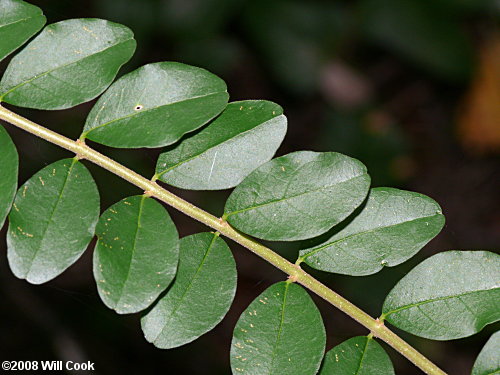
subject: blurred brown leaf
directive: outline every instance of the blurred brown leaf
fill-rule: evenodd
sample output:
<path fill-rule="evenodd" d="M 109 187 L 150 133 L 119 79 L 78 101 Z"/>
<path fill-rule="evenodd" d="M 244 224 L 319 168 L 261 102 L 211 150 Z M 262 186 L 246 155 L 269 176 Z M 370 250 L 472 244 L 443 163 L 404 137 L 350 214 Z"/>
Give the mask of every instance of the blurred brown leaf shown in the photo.
<path fill-rule="evenodd" d="M 500 151 L 500 35 L 496 35 L 485 44 L 480 52 L 480 56 L 478 68 L 470 90 L 466 97 L 463 109 L 460 114 L 458 125 L 459 136 L 462 143 L 467 150 L 472 152 L 481 154 L 491 152 L 496 152 Z"/>

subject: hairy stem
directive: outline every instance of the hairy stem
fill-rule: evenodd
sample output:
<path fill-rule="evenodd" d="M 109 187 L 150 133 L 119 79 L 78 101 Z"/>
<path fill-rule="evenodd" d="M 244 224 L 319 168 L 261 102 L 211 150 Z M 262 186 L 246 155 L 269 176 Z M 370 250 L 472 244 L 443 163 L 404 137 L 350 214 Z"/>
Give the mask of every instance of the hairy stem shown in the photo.
<path fill-rule="evenodd" d="M 0 119 L 76 154 L 78 158 L 88 160 L 117 175 L 145 191 L 145 194 L 152 196 L 210 227 L 248 249 L 264 259 L 285 273 L 289 275 L 289 280 L 299 283 L 348 315 L 367 328 L 373 336 L 380 338 L 421 369 L 424 373 L 434 375 L 445 375 L 447 374 L 385 326 L 379 319 L 375 319 L 301 269 L 299 263 L 293 264 L 270 249 L 262 245 L 253 239 L 239 232 L 233 228 L 222 218 L 218 218 L 175 195 L 157 184 L 157 183 L 142 176 L 89 147 L 82 140 L 74 141 L 39 125 L 11 111 L 0 105 Z"/>

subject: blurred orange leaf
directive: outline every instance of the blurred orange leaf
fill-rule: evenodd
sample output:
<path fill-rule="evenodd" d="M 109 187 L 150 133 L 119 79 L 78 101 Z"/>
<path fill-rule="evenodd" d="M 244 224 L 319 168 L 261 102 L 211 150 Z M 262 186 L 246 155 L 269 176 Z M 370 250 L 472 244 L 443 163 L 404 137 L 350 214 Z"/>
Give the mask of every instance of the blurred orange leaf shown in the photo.
<path fill-rule="evenodd" d="M 466 97 L 463 110 L 461 112 L 458 123 L 460 139 L 467 150 L 478 153 L 497 152 L 500 150 L 500 35 L 497 35 L 485 44 L 480 53 L 480 57 L 478 69 L 469 92 Z"/>

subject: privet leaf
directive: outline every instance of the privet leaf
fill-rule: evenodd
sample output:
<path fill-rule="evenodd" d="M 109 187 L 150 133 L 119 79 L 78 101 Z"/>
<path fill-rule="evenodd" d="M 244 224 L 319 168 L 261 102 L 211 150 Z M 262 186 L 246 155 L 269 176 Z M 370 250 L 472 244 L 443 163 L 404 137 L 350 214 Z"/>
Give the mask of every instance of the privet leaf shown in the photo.
<path fill-rule="evenodd" d="M 262 164 L 270 160 L 283 140 L 287 127 L 286 118 L 281 107 L 272 102 L 248 100 L 230 103 L 221 115 L 208 126 L 193 136 L 184 140 L 178 145 L 160 155 L 156 169 L 159 179 L 171 185 L 186 189 L 203 190 L 211 190 L 232 188 L 241 182 L 249 173 Z"/>
<path fill-rule="evenodd" d="M 324 353 L 326 339 L 325 330 L 321 316 L 313 301 L 305 290 L 300 286 L 292 283 L 280 282 L 271 286 L 252 302 L 240 317 L 234 330 L 231 348 L 231 366 L 234 374 L 271 375 L 277 374 L 298 375 L 314 375 L 318 370 Z"/>
<path fill-rule="evenodd" d="M 321 370 L 319 375 L 388 375 L 394 374 L 394 369 L 391 360 L 381 345 L 377 343 L 373 338 L 361 337 L 354 337 L 334 347 L 327 353 Z"/>
<path fill-rule="evenodd" d="M 11 61 L 0 83 L 0 100 L 18 106 L 51 110 L 68 108 L 90 100 L 102 93 L 114 79 L 120 67 L 129 60 L 135 49 L 136 44 L 131 30 L 124 26 L 100 19 L 72 19 L 49 25 L 17 55 Z"/>
<path fill-rule="evenodd" d="M 227 313 L 235 295 L 237 274 L 235 263 L 229 248 L 223 240 L 217 234 L 209 233 L 200 233 L 180 239 L 180 258 L 178 272 L 174 282 L 166 294 L 141 320 L 142 328 L 147 341 L 162 349 L 173 348 L 189 343 L 209 331 L 217 325 Z"/>
<path fill-rule="evenodd" d="M 225 216 L 234 227 L 248 234 L 265 240 L 290 241 L 311 238 L 324 233 L 344 219 L 360 205 L 366 196 L 369 188 L 370 179 L 363 164 L 357 160 L 338 153 L 331 152 L 321 153 L 303 151 L 293 153 L 274 159 L 258 168 L 247 177 L 231 194 L 225 206 Z"/>
<path fill-rule="evenodd" d="M 32 36 L 43 27 L 46 21 L 41 9 L 35 6 L 20 0 L 2 0 L 0 3 L 0 61 L 27 41 Z"/>
<path fill-rule="evenodd" d="M 492 335 L 483 348 L 477 358 L 474 364 L 471 375 L 491 375 L 500 374 L 500 331 L 498 331 Z"/>
<path fill-rule="evenodd" d="M 100 218 L 96 230 L 98 241 L 94 254 L 93 270 L 100 297 L 106 305 L 121 314 L 138 312 L 148 307 L 172 281 L 176 274 L 179 252 L 179 242 L 177 230 L 169 215 L 162 205 L 153 199 L 145 196 L 132 196 L 124 199 L 107 209 Z"/>
<path fill-rule="evenodd" d="M 6 130 L 0 125 L 0 229 L 1 229 L 10 210 L 14 199 L 17 187 L 18 169 L 18 156 L 16 148 Z"/>
<path fill-rule="evenodd" d="M 92 238 L 99 215 L 99 194 L 93 178 L 83 164 L 73 159 L 63 159 L 44 168 L 31 177 L 18 191 L 9 218 L 9 227 L 7 236 L 8 260 L 13 273 L 18 277 L 34 284 L 40 284 L 55 278 L 71 265 L 82 255 Z"/>
<path fill-rule="evenodd" d="M 301 258 L 312 267 L 324 271 L 358 276 L 376 273 L 385 266 L 395 266 L 405 261 L 414 255 L 427 243 L 438 234 L 444 224 L 444 217 L 438 204 L 427 196 L 417 193 L 390 188 L 373 188 L 370 193 L 366 204 L 350 223 L 322 244 L 300 252 Z"/>
<path fill-rule="evenodd" d="M 98 101 L 88 116 L 83 135 L 92 140 L 109 146 L 129 148 L 148 147 L 159 147 L 169 145 L 177 141 L 185 134 L 199 128 L 220 113 L 227 106 L 228 96 L 226 84 L 218 77 L 203 69 L 173 62 L 163 62 L 146 65 L 124 76 L 114 83 Z"/>
<path fill-rule="evenodd" d="M 399 281 L 386 298 L 383 308 L 384 315 L 389 322 L 403 330 L 422 337 L 438 340 L 450 340 L 469 336 L 481 330 L 485 325 L 500 320 L 500 310 L 497 305 L 500 300 L 500 255 L 491 252 L 481 251 L 449 251 L 434 255 L 418 265 Z"/>

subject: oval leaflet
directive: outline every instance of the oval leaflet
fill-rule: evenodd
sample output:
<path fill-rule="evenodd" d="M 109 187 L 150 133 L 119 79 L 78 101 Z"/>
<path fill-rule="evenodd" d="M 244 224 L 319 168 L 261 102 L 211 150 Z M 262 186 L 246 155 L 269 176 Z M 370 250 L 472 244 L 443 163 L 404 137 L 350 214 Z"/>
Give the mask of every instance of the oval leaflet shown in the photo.
<path fill-rule="evenodd" d="M 40 284 L 55 278 L 75 262 L 84 252 L 92 238 L 99 215 L 99 194 L 93 178 L 84 165 L 74 159 L 63 159 L 44 168 L 38 172 L 19 188 L 9 218 L 9 227 L 7 235 L 7 254 L 10 267 L 15 276 L 34 284 Z"/>
<path fill-rule="evenodd" d="M 175 276 L 177 268 L 179 247 L 178 233 L 174 224 L 164 207 L 156 201 L 143 195 L 130 197 L 124 199 L 110 207 L 102 215 L 95 230 L 98 240 L 94 253 L 93 264 L 93 270 L 100 297 L 106 305 L 121 314 L 138 312 L 146 308 L 153 303 L 160 294 L 171 282 Z"/>
<path fill-rule="evenodd" d="M 70 19 L 46 26 L 41 33 L 11 60 L 0 82 L 0 100 L 18 106 L 39 109 L 53 110 L 69 108 L 88 101 L 102 93 L 113 81 L 120 67 L 129 60 L 135 50 L 136 44 L 131 30 L 124 26 L 109 21 L 97 19 Z"/>
<path fill-rule="evenodd" d="M 292 153 L 272 160 L 253 171 L 232 193 L 226 203 L 224 216 L 231 225 L 245 233 L 261 239 L 276 241 L 291 241 L 311 238 L 324 233 L 344 219 L 364 200 L 368 192 L 370 180 L 364 165 L 357 160 L 338 153 L 331 152 L 319 153 L 306 151 Z"/>
<path fill-rule="evenodd" d="M 227 104 L 228 98 L 227 87 L 223 80 L 204 69 L 173 62 L 160 62 L 143 66 L 117 80 L 96 103 L 87 118 L 82 136 L 99 143 L 114 147 L 134 148 L 145 147 L 161 147 L 174 143 L 187 133 L 198 129 L 220 113 Z"/>
<path fill-rule="evenodd" d="M 166 293 L 141 320 L 142 327 L 146 340 L 163 349 L 174 348 L 189 343 L 214 328 L 225 316 L 234 298 L 237 278 L 236 266 L 230 250 L 226 243 L 217 234 L 209 233 L 200 233 L 180 239 L 180 257 L 178 270 L 176 278 L 171 287 Z"/>
<path fill-rule="evenodd" d="M 376 273 L 385 266 L 395 266 L 405 261 L 414 255 L 427 243 L 441 231 L 445 221 L 440 206 L 430 198 L 418 193 L 389 188 L 375 188 L 370 191 L 367 201 L 349 223 L 337 232 L 325 242 L 312 248 L 300 251 L 300 258 L 313 268 L 329 272 L 358 276 Z"/>
<path fill-rule="evenodd" d="M 271 375 L 275 374 L 302 375 L 314 375 L 318 370 L 324 354 L 326 339 L 325 330 L 320 313 L 310 296 L 301 286 L 287 282 L 278 282 L 267 289 L 253 301 L 241 315 L 234 329 L 231 347 L 231 366 L 234 374 Z"/>
<path fill-rule="evenodd" d="M 383 306 L 383 317 L 392 324 L 401 329 L 418 336 L 436 340 L 450 340 L 469 336 L 478 332 L 486 325 L 500 320 L 500 311 L 497 307 L 497 303 L 500 297 L 500 255 L 485 251 L 447 251 L 435 255 L 425 260 L 414 268 L 400 280 L 387 296 Z"/>

